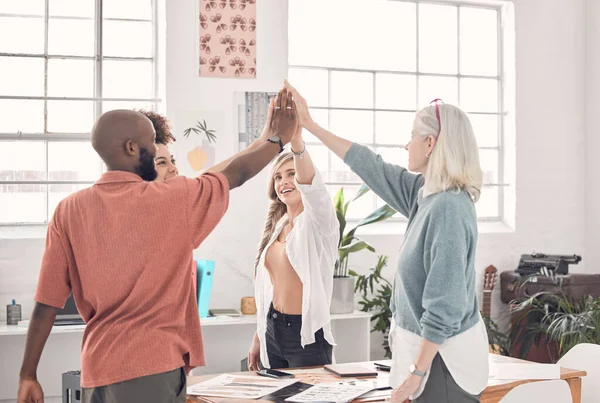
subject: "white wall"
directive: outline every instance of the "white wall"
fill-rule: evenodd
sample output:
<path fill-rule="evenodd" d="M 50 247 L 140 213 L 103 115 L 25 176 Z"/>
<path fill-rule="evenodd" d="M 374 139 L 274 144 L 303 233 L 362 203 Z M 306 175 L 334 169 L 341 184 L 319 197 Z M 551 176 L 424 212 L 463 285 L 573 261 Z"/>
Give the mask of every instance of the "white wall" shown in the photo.
<path fill-rule="evenodd" d="M 595 35 L 596 44 L 588 43 L 588 53 L 596 53 L 600 43 L 600 35 L 589 10 L 586 17 L 585 0 L 515 0 L 516 24 L 516 154 L 517 176 L 516 233 L 481 233 L 477 257 L 477 268 L 481 270 L 492 263 L 500 270 L 515 269 L 521 254 L 533 251 L 582 254 L 585 260 L 572 270 L 600 271 L 586 262 L 593 249 L 590 244 L 585 254 L 585 233 L 589 243 L 600 225 L 600 216 L 596 215 L 595 226 L 585 226 L 585 194 L 589 196 L 587 213 L 592 215 L 600 199 L 598 191 L 590 193 L 599 178 L 585 175 L 586 139 L 584 124 L 586 107 L 585 84 L 586 58 L 585 35 L 586 22 Z M 167 114 L 171 116 L 179 110 L 213 109 L 226 111 L 229 122 L 234 120 L 233 92 L 247 90 L 274 91 L 279 88 L 287 70 L 287 6 L 284 0 L 259 0 L 258 5 L 258 76 L 257 80 L 200 79 L 196 74 L 195 27 L 195 2 L 191 0 L 168 1 L 167 8 Z M 264 196 L 266 180 L 264 173 L 232 193 L 229 211 L 219 226 L 201 247 L 197 256 L 217 260 L 212 307 L 238 307 L 241 296 L 252 295 L 252 263 L 262 227 L 266 204 Z M 43 240 L 21 240 L 9 241 L 2 239 L 0 243 L 0 304 L 5 305 L 14 295 L 23 303 L 25 319 L 29 316 L 43 247 Z M 382 253 L 391 256 L 387 273 L 391 277 L 402 240 L 402 235 L 364 235 Z M 366 267 L 373 264 L 373 256 L 363 255 L 353 260 L 357 267 Z M 588 144 L 588 168 L 599 168 L 591 149 Z M 228 122 L 232 145 L 237 141 L 236 128 Z M 497 317 L 500 307 L 499 296 L 495 294 L 493 312 Z M 596 68 L 593 74 L 597 90 L 599 82 Z M 599 91 L 591 91 L 595 99 L 596 111 Z M 5 309 L 0 309 L 0 321 L 5 321 Z M 593 100 L 587 97 L 588 113 Z M 598 15 L 598 3 L 591 6 Z M 374 347 L 378 349 L 379 342 L 374 337 Z M 592 58 L 587 58 L 588 68 L 592 63 Z M 598 67 L 597 53 L 594 65 Z"/>
<path fill-rule="evenodd" d="M 585 158 L 586 164 L 586 204 L 585 208 L 586 228 L 585 234 L 586 246 L 585 250 L 589 268 L 593 267 L 595 271 L 600 271 L 600 249 L 598 245 L 600 230 L 600 162 L 598 155 L 600 148 L 600 125 L 598 120 L 600 116 L 600 27 L 598 23 L 600 19 L 600 2 L 596 0 L 587 0 L 586 5 L 587 49 L 585 82 L 586 90 L 586 133 L 587 137 Z"/>

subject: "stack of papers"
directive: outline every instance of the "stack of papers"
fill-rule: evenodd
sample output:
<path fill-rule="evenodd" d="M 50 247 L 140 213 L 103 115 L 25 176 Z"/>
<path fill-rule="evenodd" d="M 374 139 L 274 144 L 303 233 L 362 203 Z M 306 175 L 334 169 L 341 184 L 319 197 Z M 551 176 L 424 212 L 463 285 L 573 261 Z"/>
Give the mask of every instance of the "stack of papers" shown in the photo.
<path fill-rule="evenodd" d="M 376 380 L 358 380 L 347 382 L 334 382 L 320 383 L 292 397 L 286 399 L 287 402 L 300 403 L 345 403 L 350 402 L 363 395 L 376 389 L 380 386 Z"/>
<path fill-rule="evenodd" d="M 211 379 L 191 386 L 187 388 L 187 395 L 209 396 L 246 399 L 258 399 L 266 395 L 271 394 L 297 382 L 297 379 L 290 379 L 280 380 L 254 376 L 245 376 L 226 374 Z"/>

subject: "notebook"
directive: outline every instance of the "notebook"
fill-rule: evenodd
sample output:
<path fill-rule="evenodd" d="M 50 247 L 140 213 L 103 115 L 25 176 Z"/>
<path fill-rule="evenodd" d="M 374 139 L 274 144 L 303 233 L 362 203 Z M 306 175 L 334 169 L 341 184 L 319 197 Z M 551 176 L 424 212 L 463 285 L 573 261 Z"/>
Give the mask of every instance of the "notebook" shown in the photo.
<path fill-rule="evenodd" d="M 377 377 L 378 373 L 377 372 L 359 364 L 331 364 L 329 365 L 325 365 L 324 369 L 336 375 L 336 376 L 344 378 L 349 377 Z"/>

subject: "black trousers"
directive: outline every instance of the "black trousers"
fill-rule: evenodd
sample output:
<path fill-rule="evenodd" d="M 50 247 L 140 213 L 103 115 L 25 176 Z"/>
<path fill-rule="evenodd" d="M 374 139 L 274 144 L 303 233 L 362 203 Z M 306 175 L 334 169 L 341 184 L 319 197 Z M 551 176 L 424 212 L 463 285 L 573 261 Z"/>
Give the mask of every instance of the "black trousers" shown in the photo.
<path fill-rule="evenodd" d="M 274 369 L 320 366 L 332 363 L 332 346 L 325 340 L 322 328 L 315 333 L 315 342 L 302 348 L 300 332 L 302 324 L 302 315 L 291 315 L 283 314 L 275 310 L 271 304 L 268 314 L 267 321 L 266 342 L 268 358 L 270 363 L 270 367 Z"/>

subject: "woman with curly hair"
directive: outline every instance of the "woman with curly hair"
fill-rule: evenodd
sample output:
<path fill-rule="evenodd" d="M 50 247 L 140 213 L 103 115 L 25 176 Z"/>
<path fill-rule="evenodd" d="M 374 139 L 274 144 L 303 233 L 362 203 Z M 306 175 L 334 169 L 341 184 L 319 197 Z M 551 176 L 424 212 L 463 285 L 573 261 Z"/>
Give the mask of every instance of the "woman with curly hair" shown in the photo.
<path fill-rule="evenodd" d="M 172 142 L 176 141 L 175 137 L 172 135 L 169 121 L 165 116 L 150 110 L 139 110 L 139 112 L 145 115 L 153 124 L 156 134 L 155 142 L 157 146 L 157 150 L 155 158 L 155 167 L 158 174 L 155 180 L 158 181 L 163 181 L 176 176 L 179 174 L 176 164 L 176 160 L 169 150 L 168 145 Z"/>

